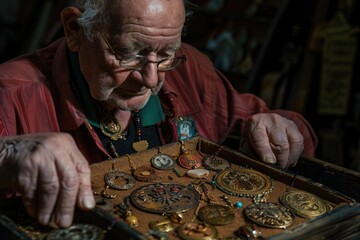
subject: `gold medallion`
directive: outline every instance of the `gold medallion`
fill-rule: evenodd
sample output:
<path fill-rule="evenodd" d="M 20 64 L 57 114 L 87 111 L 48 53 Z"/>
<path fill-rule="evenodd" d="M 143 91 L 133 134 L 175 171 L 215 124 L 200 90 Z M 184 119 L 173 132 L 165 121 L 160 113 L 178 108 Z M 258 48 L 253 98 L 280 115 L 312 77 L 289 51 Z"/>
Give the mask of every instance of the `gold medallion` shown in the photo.
<path fill-rule="evenodd" d="M 169 219 L 164 219 L 166 220 L 159 220 L 150 222 L 149 225 L 150 228 L 155 231 L 165 232 L 169 232 L 173 230 L 174 230 L 175 226 L 173 222 Z"/>
<path fill-rule="evenodd" d="M 184 212 L 196 207 L 198 205 L 200 198 L 199 194 L 191 187 L 183 185 L 177 184 L 158 183 L 154 184 L 150 184 L 142 186 L 135 190 L 131 193 L 130 198 L 135 207 L 143 211 L 147 212 L 163 214 L 168 213 L 180 212 Z"/>
<path fill-rule="evenodd" d="M 148 142 L 145 140 L 142 140 L 134 142 L 132 144 L 133 149 L 137 152 L 140 152 L 146 150 L 149 146 Z"/>
<path fill-rule="evenodd" d="M 218 204 L 210 204 L 208 205 L 203 207 L 199 209 L 198 215 L 197 217 L 202 221 L 211 225 L 225 225 L 229 224 L 234 221 L 235 215 L 233 211 L 230 207 Z"/>
<path fill-rule="evenodd" d="M 46 236 L 46 240 L 68 239 L 73 239 L 92 240 L 101 240 L 105 239 L 105 235 L 103 229 L 95 225 L 87 224 L 77 224 L 64 229 L 60 228 L 53 230 Z"/>
<path fill-rule="evenodd" d="M 298 191 L 287 191 L 280 196 L 280 200 L 283 204 L 289 208 L 297 215 L 304 218 L 311 218 L 319 216 L 329 211 L 330 210 L 327 204 L 321 199 L 315 195 L 307 192 L 296 190 Z"/>
<path fill-rule="evenodd" d="M 100 122 L 100 128 L 101 130 L 106 136 L 115 141 L 119 139 L 123 139 L 122 130 L 122 128 L 120 124 L 115 117 L 114 117 L 106 116 L 108 117 L 104 117 Z"/>
<path fill-rule="evenodd" d="M 204 223 L 190 222 L 192 223 L 188 223 L 181 225 L 177 228 L 177 232 L 180 238 L 184 240 L 215 240 L 219 238 L 217 229 L 213 226 Z"/>
<path fill-rule="evenodd" d="M 218 173 L 214 178 L 214 182 L 217 187 L 224 192 L 231 195 L 235 195 L 241 197 L 251 197 L 251 198 L 260 196 L 265 197 L 272 189 L 272 183 L 271 179 L 267 176 L 257 171 L 251 169 L 245 168 L 240 168 L 238 169 L 227 169 Z"/>
<path fill-rule="evenodd" d="M 202 156 L 197 153 L 185 153 L 187 154 L 183 154 L 178 157 L 178 161 L 180 165 L 184 168 L 189 169 L 195 169 L 201 167 L 202 163 Z"/>
<path fill-rule="evenodd" d="M 138 168 L 133 172 L 133 174 L 136 180 L 144 182 L 147 182 L 155 180 L 158 176 L 156 172 L 153 168 L 145 166 L 142 166 Z"/>
<path fill-rule="evenodd" d="M 284 229 L 291 225 L 294 221 L 294 216 L 292 212 L 288 207 L 278 204 L 266 202 L 267 203 L 256 203 L 250 205 L 244 209 L 244 214 L 248 219 L 256 224 L 272 228 L 282 228 Z"/>

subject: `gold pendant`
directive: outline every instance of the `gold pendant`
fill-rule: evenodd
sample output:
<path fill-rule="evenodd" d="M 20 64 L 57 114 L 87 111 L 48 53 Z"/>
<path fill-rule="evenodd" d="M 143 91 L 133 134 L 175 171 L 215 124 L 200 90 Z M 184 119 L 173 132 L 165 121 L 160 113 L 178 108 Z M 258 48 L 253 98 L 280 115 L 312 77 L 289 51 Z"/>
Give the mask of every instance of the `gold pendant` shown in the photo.
<path fill-rule="evenodd" d="M 323 200 L 316 196 L 310 193 L 302 191 L 287 191 L 280 196 L 280 201 L 286 206 L 292 210 L 297 215 L 304 218 L 311 218 L 319 216 L 329 211 L 330 209 L 329 208 Z"/>
<path fill-rule="evenodd" d="M 191 223 L 186 223 L 182 225 L 181 225 L 177 228 L 177 232 L 180 238 L 186 240 L 214 240 L 218 239 L 219 235 L 217 229 L 213 226 L 209 225 L 205 223 L 189 222 Z"/>
<path fill-rule="evenodd" d="M 272 181 L 268 176 L 255 170 L 247 168 L 243 168 L 235 169 L 229 168 L 218 173 L 214 178 L 214 182 L 217 187 L 222 191 L 231 195 L 242 197 L 248 197 L 253 198 L 253 202 L 258 202 L 265 201 L 267 195 L 273 190 L 273 186 Z"/>
<path fill-rule="evenodd" d="M 288 207 L 279 204 L 267 202 L 265 203 L 258 203 L 252 204 L 248 206 L 244 209 L 244 214 L 248 219 L 256 224 L 267 227 L 272 228 L 281 228 L 285 229 L 294 223 L 294 216 L 292 212 Z"/>
<path fill-rule="evenodd" d="M 218 204 L 211 204 L 206 206 L 205 206 L 200 209 L 197 217 L 203 222 L 204 222 L 211 225 L 225 225 L 229 224 L 233 222 L 235 218 L 235 215 L 233 211 L 230 207 Z"/>
<path fill-rule="evenodd" d="M 115 117 L 114 117 L 106 116 L 108 117 L 104 117 L 100 122 L 100 128 L 101 130 L 106 136 L 115 141 L 123 138 L 122 131 L 123 133 L 122 128 L 120 124 Z"/>
<path fill-rule="evenodd" d="M 132 144 L 133 149 L 137 152 L 140 152 L 146 150 L 149 146 L 148 142 L 145 140 L 142 140 L 134 142 Z"/>

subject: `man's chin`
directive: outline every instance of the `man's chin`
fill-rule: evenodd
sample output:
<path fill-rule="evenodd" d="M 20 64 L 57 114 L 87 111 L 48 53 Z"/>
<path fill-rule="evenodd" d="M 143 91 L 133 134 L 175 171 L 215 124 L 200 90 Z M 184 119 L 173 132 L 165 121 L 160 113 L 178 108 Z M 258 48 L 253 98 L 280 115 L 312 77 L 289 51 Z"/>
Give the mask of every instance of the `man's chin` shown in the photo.
<path fill-rule="evenodd" d="M 125 99 L 127 100 L 122 99 L 117 101 L 105 102 L 103 104 L 105 108 L 110 110 L 119 109 L 125 111 L 130 111 L 142 109 L 147 103 L 150 97 L 150 94 L 146 94 L 146 95 L 134 97 L 130 99 Z"/>

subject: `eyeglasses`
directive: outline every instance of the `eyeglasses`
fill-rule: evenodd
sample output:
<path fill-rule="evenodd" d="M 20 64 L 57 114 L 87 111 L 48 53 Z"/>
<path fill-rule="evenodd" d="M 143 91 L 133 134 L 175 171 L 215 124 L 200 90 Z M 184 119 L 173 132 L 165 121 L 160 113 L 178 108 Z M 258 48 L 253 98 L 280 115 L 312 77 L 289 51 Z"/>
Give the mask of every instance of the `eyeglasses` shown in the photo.
<path fill-rule="evenodd" d="M 128 59 L 119 57 L 119 56 L 112 47 L 109 42 L 105 37 L 101 31 L 100 33 L 101 35 L 106 44 L 109 48 L 114 56 L 118 60 L 120 67 L 129 70 L 142 70 L 147 64 L 152 63 L 157 64 L 157 70 L 160 71 L 168 71 L 174 69 L 187 60 L 186 56 L 184 53 L 182 48 L 180 46 L 180 49 L 182 56 L 172 57 L 166 58 L 159 61 L 153 61 L 149 60 L 147 56 L 139 55 L 135 55 L 132 57 Z"/>

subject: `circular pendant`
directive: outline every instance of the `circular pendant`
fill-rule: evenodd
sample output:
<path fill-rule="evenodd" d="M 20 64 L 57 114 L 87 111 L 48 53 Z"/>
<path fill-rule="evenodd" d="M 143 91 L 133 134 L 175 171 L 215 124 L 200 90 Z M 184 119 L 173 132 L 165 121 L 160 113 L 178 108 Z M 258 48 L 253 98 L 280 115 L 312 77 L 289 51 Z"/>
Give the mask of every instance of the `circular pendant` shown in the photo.
<path fill-rule="evenodd" d="M 187 153 L 179 156 L 178 161 L 181 166 L 187 169 L 193 169 L 201 167 L 202 163 L 202 156 L 198 154 L 194 153 Z"/>
<path fill-rule="evenodd" d="M 172 184 L 159 183 L 155 184 L 151 184 L 145 185 L 133 191 L 130 196 L 131 200 L 136 207 L 142 210 L 147 212 L 163 214 L 166 213 L 180 212 L 184 212 L 193 208 L 197 206 L 200 198 L 198 193 L 191 187 L 178 184 Z"/>
<path fill-rule="evenodd" d="M 130 175 L 126 173 L 122 172 L 118 170 L 113 170 L 108 172 L 104 175 L 104 179 L 107 185 L 112 188 L 118 190 L 127 190 L 132 188 L 135 184 L 135 179 Z M 119 184 L 114 181 L 118 179 L 121 178 L 126 183 Z"/>
<path fill-rule="evenodd" d="M 181 225 L 177 228 L 177 232 L 180 238 L 184 240 L 214 240 L 218 239 L 218 233 L 217 229 L 213 226 L 203 223 L 191 222 L 193 223 L 188 223 Z"/>
<path fill-rule="evenodd" d="M 47 235 L 46 240 L 56 240 L 61 239 L 70 240 L 74 239 L 89 240 L 100 240 L 104 239 L 104 231 L 100 228 L 94 225 L 86 224 L 75 224 L 77 225 L 73 225 L 68 228 L 64 229 L 59 229 L 61 228 L 52 231 Z"/>
<path fill-rule="evenodd" d="M 227 169 L 231 167 L 230 163 L 226 160 L 220 157 L 211 155 L 213 156 L 208 156 L 203 159 L 202 162 L 203 165 L 206 169 L 218 172 Z"/>
<path fill-rule="evenodd" d="M 302 191 L 287 191 L 280 196 L 280 200 L 283 204 L 289 208 L 297 215 L 304 218 L 311 218 L 319 216 L 325 213 L 330 210 L 326 203 L 318 197 L 310 193 Z"/>
<path fill-rule="evenodd" d="M 100 121 L 100 128 L 101 130 L 106 136 L 115 141 L 121 138 L 123 138 L 122 133 L 122 128 L 120 124 L 115 117 L 111 117 L 107 116 Z"/>
<path fill-rule="evenodd" d="M 169 155 L 160 153 L 160 154 L 155 155 L 151 160 L 152 165 L 157 169 L 164 170 L 168 170 L 173 169 L 174 165 L 174 161 L 172 157 Z"/>
<path fill-rule="evenodd" d="M 173 230 L 174 230 L 175 226 L 173 222 L 171 220 L 167 219 L 165 220 L 159 220 L 150 222 L 149 225 L 150 229 L 154 230 L 155 231 L 165 232 L 169 232 Z"/>
<path fill-rule="evenodd" d="M 233 211 L 230 207 L 222 205 L 216 204 L 211 204 L 200 208 L 200 209 L 197 217 L 202 221 L 211 225 L 224 225 L 229 224 L 234 221 L 235 215 Z"/>
<path fill-rule="evenodd" d="M 231 195 L 235 195 L 241 197 L 256 197 L 264 194 L 272 189 L 272 183 L 271 179 L 267 176 L 257 171 L 251 169 L 245 168 L 241 168 L 237 169 L 228 169 L 220 172 L 215 175 L 213 183 L 222 191 Z"/>
<path fill-rule="evenodd" d="M 244 209 L 244 213 L 247 218 L 253 222 L 259 225 L 272 228 L 286 228 L 291 225 L 294 221 L 294 216 L 292 212 L 288 207 L 282 205 L 266 202 L 268 203 L 256 203 L 250 205 Z"/>
<path fill-rule="evenodd" d="M 133 149 L 137 152 L 140 152 L 146 150 L 149 146 L 148 142 L 145 140 L 142 140 L 134 142 L 132 144 Z"/>
<path fill-rule="evenodd" d="M 155 180 L 158 176 L 155 170 L 156 169 L 150 168 L 152 167 L 140 166 L 142 167 L 138 167 L 133 173 L 134 176 L 136 180 L 144 182 L 147 182 Z"/>
<path fill-rule="evenodd" d="M 157 154 L 151 158 L 151 163 L 154 167 L 154 168 L 162 170 L 166 170 L 173 169 L 174 167 L 174 159 L 169 155 L 161 153 Z"/>

